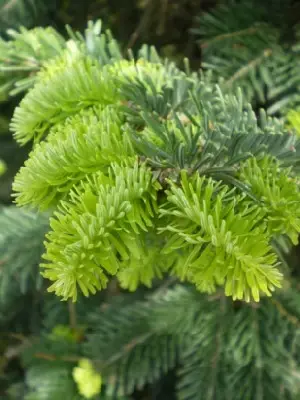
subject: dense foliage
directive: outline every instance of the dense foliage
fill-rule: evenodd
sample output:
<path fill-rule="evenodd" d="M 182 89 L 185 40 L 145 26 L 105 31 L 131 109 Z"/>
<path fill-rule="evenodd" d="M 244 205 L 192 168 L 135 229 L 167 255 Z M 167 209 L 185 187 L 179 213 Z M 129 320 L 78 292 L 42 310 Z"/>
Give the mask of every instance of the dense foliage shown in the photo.
<path fill-rule="evenodd" d="M 23 149 L 12 169 L 7 155 L 8 172 L 2 171 L 4 178 L 17 172 L 12 186 L 15 205 L 2 205 L 0 209 L 0 328 L 2 356 L 0 360 L 0 396 L 8 400 L 113 399 L 246 400 L 278 399 L 296 400 L 299 396 L 299 286 L 292 247 L 297 245 L 300 230 L 299 191 L 300 150 L 297 93 L 295 36 L 287 34 L 297 25 L 286 26 L 278 20 L 276 5 L 266 27 L 267 10 L 255 0 L 244 0 L 215 7 L 195 20 L 195 32 L 201 38 L 205 71 L 193 72 L 187 60 L 182 68 L 160 57 L 154 48 L 144 45 L 127 53 L 99 21 L 88 24 L 82 35 L 69 27 L 64 31 L 53 27 L 42 27 L 9 31 L 0 43 L 0 92 L 8 110 L 18 102 L 9 125 L 15 142 Z M 291 11 L 287 4 L 284 14 L 287 21 Z M 63 9 L 69 10 L 71 3 L 65 1 Z M 270 94 L 278 83 L 276 97 Z M 262 103 L 268 111 L 257 109 Z M 266 55 L 266 43 L 272 51 Z"/>

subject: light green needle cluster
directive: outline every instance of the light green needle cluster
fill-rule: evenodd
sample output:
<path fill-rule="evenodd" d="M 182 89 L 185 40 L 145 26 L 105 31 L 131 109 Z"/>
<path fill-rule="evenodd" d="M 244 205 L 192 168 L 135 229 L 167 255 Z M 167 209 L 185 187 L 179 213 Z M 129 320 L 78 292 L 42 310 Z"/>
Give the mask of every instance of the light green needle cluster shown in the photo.
<path fill-rule="evenodd" d="M 81 112 L 69 118 L 61 124 L 52 128 L 47 140 L 37 144 L 28 159 L 15 178 L 13 186 L 18 204 L 32 205 L 42 210 L 57 205 L 58 201 L 66 196 L 71 188 L 87 176 L 101 169 L 106 170 L 112 162 L 134 158 L 134 152 L 127 134 L 121 130 L 123 119 L 120 111 L 113 106 L 104 108 L 100 106 L 81 111 Z"/>
<path fill-rule="evenodd" d="M 299 185 L 296 178 L 290 175 L 290 170 L 281 168 L 278 162 L 272 158 L 266 157 L 262 160 L 258 161 L 254 158 L 250 159 L 241 167 L 240 174 L 240 179 L 251 187 L 252 192 L 261 202 L 261 207 L 266 212 L 268 228 L 272 234 L 286 234 L 296 246 L 298 242 L 298 238 L 300 227 L 300 198 Z"/>
<path fill-rule="evenodd" d="M 161 230 L 171 232 L 171 236 L 163 251 L 167 254 L 179 248 L 183 254 L 176 266 L 176 272 L 194 283 L 202 290 L 212 292 L 216 290 L 216 284 L 225 285 L 225 294 L 236 299 L 249 301 L 252 296 L 258 302 L 260 291 L 268 295 L 277 287 L 280 286 L 281 275 L 275 267 L 276 257 L 269 244 L 270 239 L 264 219 L 264 214 L 256 206 L 252 206 L 235 192 L 230 193 L 228 187 L 220 185 L 197 174 L 189 179 L 186 172 L 182 172 L 180 186 L 171 183 L 171 189 L 167 191 L 168 207 L 160 210 L 162 217 L 169 217 L 169 224 Z"/>
<path fill-rule="evenodd" d="M 136 163 L 132 166 L 113 164 L 110 168 L 107 176 L 100 172 L 88 178 L 77 188 L 71 191 L 69 201 L 62 201 L 58 211 L 50 221 L 52 231 L 46 236 L 48 240 L 46 247 L 47 251 L 44 257 L 49 263 L 43 264 L 44 269 L 43 276 L 55 282 L 49 289 L 66 299 L 71 297 L 76 301 L 77 295 L 77 284 L 85 295 L 92 293 L 106 286 L 109 275 L 115 275 L 121 267 L 121 260 L 127 260 L 132 257 L 141 258 L 142 253 L 137 239 L 140 231 L 147 231 L 148 227 L 153 227 L 153 216 L 157 213 L 156 196 L 159 185 L 152 184 L 152 175 L 148 169 Z"/>
<path fill-rule="evenodd" d="M 24 144 L 32 139 L 39 141 L 49 130 L 53 125 L 59 123 L 69 116 L 75 114 L 84 108 L 98 104 L 113 104 L 117 99 L 116 87 L 114 86 L 105 69 L 101 69 L 97 66 L 95 61 L 88 58 L 79 59 L 70 67 L 53 76 L 53 78 L 39 81 L 33 88 L 24 98 L 16 109 L 10 126 L 15 133 L 15 138 L 20 144 Z"/>

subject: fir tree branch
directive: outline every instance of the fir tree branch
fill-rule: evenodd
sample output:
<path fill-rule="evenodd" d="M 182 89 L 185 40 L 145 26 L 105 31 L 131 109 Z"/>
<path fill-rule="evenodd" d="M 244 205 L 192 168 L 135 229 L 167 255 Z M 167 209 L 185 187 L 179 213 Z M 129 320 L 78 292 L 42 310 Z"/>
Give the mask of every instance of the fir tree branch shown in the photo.
<path fill-rule="evenodd" d="M 264 58 L 270 57 L 272 54 L 272 49 L 267 48 L 262 51 L 261 55 L 254 59 L 249 61 L 247 64 L 243 66 L 238 70 L 227 80 L 226 81 L 226 86 L 230 86 L 237 80 L 248 74 L 251 70 L 256 68 L 259 65 L 266 59 Z"/>
<path fill-rule="evenodd" d="M 130 340 L 129 342 L 122 346 L 121 350 L 112 355 L 111 355 L 109 359 L 104 361 L 105 362 L 99 361 L 99 366 L 101 370 L 105 370 L 105 368 L 109 367 L 117 362 L 121 359 L 126 355 L 132 351 L 135 347 L 145 343 L 145 342 L 153 336 L 153 332 L 149 332 L 135 337 Z M 96 362 L 97 364 L 97 359 Z"/>
<path fill-rule="evenodd" d="M 244 35 L 253 34 L 257 33 L 260 28 L 260 27 L 255 26 L 257 27 L 250 26 L 252 27 L 247 28 L 237 31 L 225 33 L 217 36 L 209 40 L 201 42 L 200 43 L 201 48 L 205 48 L 215 43 L 216 42 L 221 41 L 225 39 L 231 38 L 235 38 Z"/>

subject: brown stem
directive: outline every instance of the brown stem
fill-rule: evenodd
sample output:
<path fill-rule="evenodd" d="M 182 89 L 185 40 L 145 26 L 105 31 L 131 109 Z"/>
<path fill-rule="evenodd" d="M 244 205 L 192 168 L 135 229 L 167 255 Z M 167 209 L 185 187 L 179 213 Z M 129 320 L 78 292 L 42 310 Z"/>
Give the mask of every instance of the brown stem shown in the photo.
<path fill-rule="evenodd" d="M 80 357 L 74 356 L 68 356 L 59 357 L 55 355 L 46 353 L 35 353 L 34 356 L 36 358 L 43 359 L 49 361 L 59 361 L 74 362 L 78 362 L 80 359 Z"/>

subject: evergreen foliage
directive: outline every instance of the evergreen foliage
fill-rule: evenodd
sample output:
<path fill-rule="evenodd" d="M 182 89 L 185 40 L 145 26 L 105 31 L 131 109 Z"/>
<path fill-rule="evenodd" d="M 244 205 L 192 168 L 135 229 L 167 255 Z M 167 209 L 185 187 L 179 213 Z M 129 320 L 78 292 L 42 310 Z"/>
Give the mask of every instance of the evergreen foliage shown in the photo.
<path fill-rule="evenodd" d="M 11 40 L 0 39 L 0 85 L 1 100 L 5 100 L 9 95 L 13 96 L 31 87 L 35 79 L 36 72 L 40 69 L 41 65 L 49 59 L 54 57 L 62 52 L 65 42 L 59 33 L 49 26 L 48 28 L 36 28 L 29 30 L 22 28 L 20 32 L 12 29 L 8 31 Z"/>
<path fill-rule="evenodd" d="M 219 89 L 202 88 L 207 83 L 195 74 L 188 75 L 162 64 L 138 61 L 122 62 L 115 65 L 102 65 L 79 51 L 70 63 L 62 63 L 61 57 L 41 71 L 39 80 L 16 109 L 11 126 L 21 145 L 32 139 L 39 142 L 48 131 L 48 138 L 34 148 L 25 167 L 17 175 L 14 186 L 18 205 L 33 204 L 42 209 L 58 205 L 58 210 L 51 222 L 52 231 L 48 236 L 44 276 L 55 282 L 50 289 L 64 298 L 77 298 L 77 284 L 85 295 L 106 286 L 107 279 L 104 270 L 111 275 L 117 274 L 125 260 L 143 258 L 144 241 L 147 235 L 141 236 L 138 232 L 154 228 L 161 232 L 173 232 L 161 238 L 166 250 L 178 258 L 176 265 L 166 262 L 182 278 L 189 277 L 200 289 L 211 292 L 218 285 L 225 284 L 225 292 L 234 298 L 250 300 L 251 295 L 258 301 L 260 291 L 269 295 L 274 286 L 279 286 L 280 273 L 274 269 L 278 260 L 269 246 L 272 233 L 287 234 L 297 243 L 298 225 L 294 214 L 279 228 L 276 217 L 267 207 L 267 199 L 279 192 L 278 202 L 298 200 L 297 190 L 282 190 L 275 180 L 278 167 L 268 169 L 273 188 L 265 188 L 261 170 L 255 160 L 258 155 L 252 140 L 249 144 L 249 135 L 264 135 L 249 105 L 245 112 L 241 95 L 224 97 Z M 80 110 L 97 105 L 102 111 L 95 123 L 99 130 L 96 134 L 100 142 L 112 135 L 113 126 L 101 119 L 109 107 L 110 119 L 119 118 L 120 143 L 125 142 L 118 152 L 100 147 L 102 163 L 89 156 L 86 144 L 90 140 L 84 130 L 90 129 L 85 112 L 77 114 Z M 279 156 L 290 149 L 280 148 L 281 154 L 276 153 L 279 123 L 268 121 L 276 136 L 269 135 L 267 146 L 259 150 L 259 156 L 270 154 Z M 154 104 L 149 97 L 159 91 L 163 101 L 174 98 L 169 91 L 176 91 L 176 103 L 171 103 L 165 121 L 158 120 L 165 114 L 160 102 Z M 236 110 L 234 125 L 225 127 L 229 110 Z M 181 174 L 183 190 L 176 190 L 172 181 L 180 179 L 180 170 L 190 172 Z M 247 131 L 247 145 L 237 147 L 237 141 L 242 139 L 243 129 Z M 82 152 L 81 158 L 90 163 L 85 168 L 78 163 L 78 150 Z M 152 172 L 141 164 L 141 156 L 152 165 Z M 131 119 L 133 114 L 139 113 L 141 127 L 137 129 L 137 121 Z M 66 138 L 68 153 L 62 151 L 61 138 Z M 222 188 L 211 179 L 223 181 L 226 185 Z M 243 195 L 234 195 L 231 188 L 237 188 Z M 171 84 L 186 79 L 188 84 Z M 160 205 L 156 199 L 156 191 L 160 192 Z M 191 223 L 198 221 L 199 232 Z M 65 120 L 70 132 L 61 126 Z M 51 164 L 51 169 L 43 162 L 46 158 Z M 258 236 L 260 247 L 253 245 Z M 292 171 L 284 168 L 282 176 Z M 84 140 L 82 144 L 76 142 L 81 136 Z M 131 85 L 128 99 L 128 79 Z M 71 142 L 75 152 L 69 152 Z M 62 159 L 67 164 L 63 172 Z M 203 213 L 196 216 L 196 208 Z M 103 132 L 103 121 L 108 131 Z M 96 150 L 92 141 L 90 150 Z M 166 211 L 174 204 L 177 208 Z M 245 158 L 250 160 L 245 168 Z M 122 108 L 130 100 L 130 106 Z M 173 215 L 172 223 L 167 215 Z M 283 196 L 292 196 L 286 201 Z M 258 205 L 263 200 L 264 208 Z M 167 192 L 170 184 L 172 193 Z M 161 79 L 167 75 L 167 82 Z M 195 265 L 202 265 L 199 271 Z M 239 124 L 242 128 L 236 133 Z"/>
<path fill-rule="evenodd" d="M 202 66 L 216 72 L 216 79 L 222 77 L 222 86 L 225 90 L 232 91 L 237 87 L 241 87 L 247 99 L 254 102 L 255 106 L 264 106 L 271 114 L 283 112 L 299 103 L 299 76 L 298 71 L 299 55 L 298 34 L 299 22 L 297 18 L 298 11 L 297 4 L 290 0 L 283 2 L 279 0 L 272 1 L 272 7 L 268 7 L 267 3 L 263 4 L 257 0 L 249 0 L 237 1 L 226 1 L 206 13 L 200 15 L 193 31 L 199 40 L 203 56 Z"/>
<path fill-rule="evenodd" d="M 288 112 L 286 120 L 269 117 L 265 111 L 254 112 L 258 103 L 273 104 L 267 111 L 285 113 L 284 107 L 297 99 L 297 80 L 287 83 L 286 72 L 275 75 L 288 59 L 292 71 L 297 60 L 278 31 L 277 1 L 267 27 L 264 22 L 266 10 L 254 0 L 217 6 L 210 14 L 202 15 L 201 36 L 208 38 L 204 58 L 215 72 L 191 72 L 187 62 L 184 72 L 171 62 L 160 58 L 153 48 L 144 45 L 138 52 L 125 55 L 109 32 L 101 32 L 101 22 L 90 23 L 83 35 L 67 27 L 66 39 L 53 28 L 22 29 L 11 33 L 12 40 L 0 42 L 4 52 L 0 63 L 3 98 L 24 95 L 15 110 L 10 127 L 18 144 L 32 149 L 13 181 L 13 194 L 17 206 L 0 206 L 0 324 L 1 346 L 0 368 L 3 372 L 4 399 L 49 400 L 94 398 L 101 400 L 130 400 L 146 394 L 154 398 L 189 400 L 283 400 L 297 400 L 300 392 L 299 369 L 299 299 L 296 269 L 292 268 L 289 257 L 292 245 L 297 245 L 300 226 L 298 181 L 300 148 L 297 130 L 297 108 Z M 16 358 L 21 358 L 25 377 L 9 368 Z M 245 53 L 236 53 L 236 37 L 242 38 L 238 45 L 245 49 Z M 45 294 L 45 287 L 56 294 Z M 171 389 L 163 386 L 171 380 Z"/>
<path fill-rule="evenodd" d="M 43 249 L 43 238 L 49 226 L 47 216 L 37 216 L 36 214 L 23 211 L 14 207 L 1 207 L 0 212 L 0 224 L 1 228 L 0 241 L 0 261 L 1 265 L 0 272 L 0 321 L 3 323 L 12 319 L 13 313 L 18 313 L 23 304 L 19 304 L 21 297 L 33 290 L 41 289 L 42 280 L 38 271 L 38 267 Z"/>
<path fill-rule="evenodd" d="M 37 25 L 42 22 L 42 20 L 46 18 L 47 13 L 51 10 L 55 9 L 56 1 L 50 2 L 48 4 L 41 0 L 20 0 L 16 1 L 12 0 L 0 0 L 0 34 L 6 33 L 7 29 L 15 28 L 19 28 L 20 25 L 30 27 Z"/>
<path fill-rule="evenodd" d="M 70 375 L 83 356 L 91 359 L 106 386 L 105 392 L 109 399 L 114 398 L 123 399 L 123 396 L 154 382 L 175 368 L 177 372 L 177 399 L 199 399 L 199 393 L 204 398 L 268 399 L 297 398 L 296 394 L 299 389 L 299 374 L 297 360 L 297 349 L 299 321 L 297 317 L 299 310 L 293 307 L 298 295 L 296 290 L 291 288 L 274 297 L 272 302 L 264 299 L 257 305 L 240 305 L 233 307 L 231 302 L 220 293 L 214 298 L 210 298 L 185 285 L 176 285 L 168 289 L 160 288 L 142 300 L 135 300 L 131 295 L 119 296 L 99 311 L 99 307 L 91 308 L 83 320 L 89 328 L 84 343 L 75 344 L 60 335 L 44 337 L 37 342 L 30 343 L 23 356 L 28 369 L 28 380 L 33 391 L 37 389 L 41 399 L 50 399 L 56 389 L 58 397 L 69 384 L 68 393 L 72 394 Z M 56 374 L 61 377 L 51 384 L 47 385 L 48 379 Z M 46 372 L 50 367 L 52 372 L 46 378 Z M 41 386 L 37 383 L 42 381 L 46 384 Z"/>

